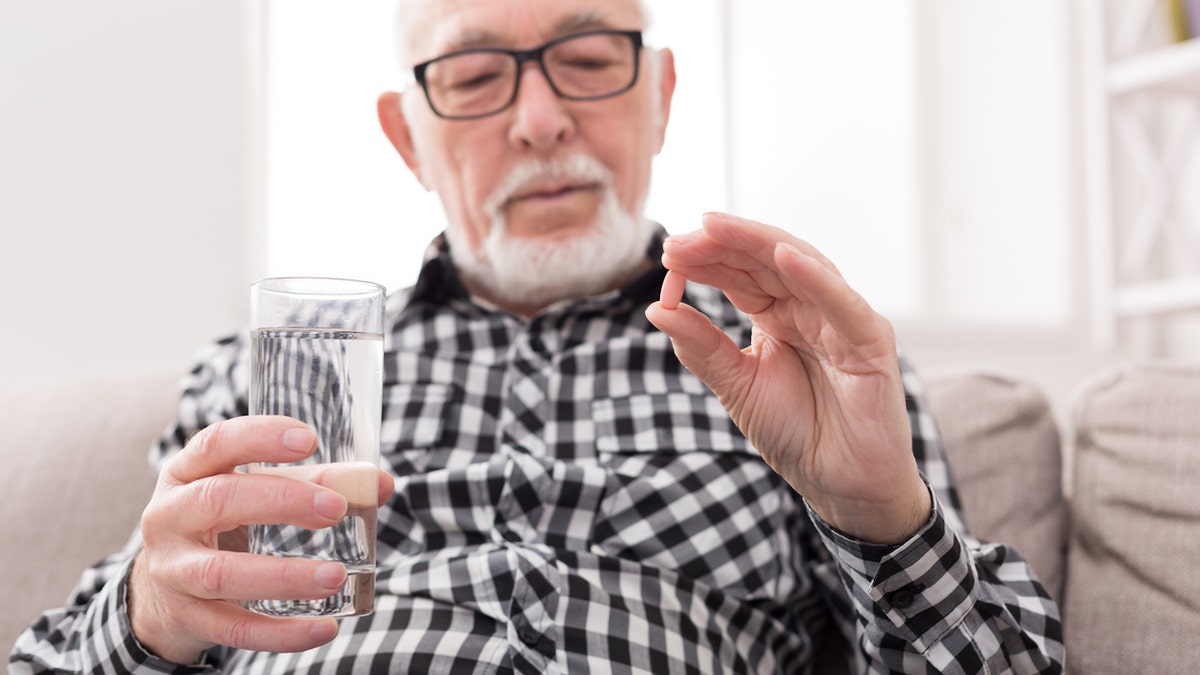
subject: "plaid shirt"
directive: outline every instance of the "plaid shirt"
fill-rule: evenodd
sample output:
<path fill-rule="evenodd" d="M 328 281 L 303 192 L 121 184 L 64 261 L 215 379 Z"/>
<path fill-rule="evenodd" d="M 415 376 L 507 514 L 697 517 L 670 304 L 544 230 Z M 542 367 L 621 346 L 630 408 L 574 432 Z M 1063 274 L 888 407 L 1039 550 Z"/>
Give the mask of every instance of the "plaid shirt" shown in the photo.
<path fill-rule="evenodd" d="M 642 311 L 658 292 L 665 271 L 659 266 L 619 291 L 553 306 L 529 321 L 478 304 L 462 288 L 439 239 L 413 288 L 391 296 L 385 352 L 382 458 L 396 477 L 396 494 L 379 514 L 376 612 L 343 621 L 338 638 L 321 648 L 297 655 L 210 649 L 205 667 L 177 667 L 148 655 L 132 637 L 124 604 L 127 570 L 139 541 L 85 573 L 70 607 L 45 614 L 18 642 L 10 672 L 73 671 L 370 673 L 377 672 L 486 673 L 742 673 L 807 672 L 824 632 L 837 629 L 855 647 L 856 670 L 874 672 L 1044 672 L 1057 670 L 1063 656 L 1058 610 L 1025 562 L 1009 547 L 983 544 L 965 536 L 934 422 L 920 407 L 916 379 L 904 366 L 914 450 L 934 497 L 934 517 L 911 540 L 897 547 L 868 546 L 832 531 L 759 457 L 706 386 L 678 364 L 667 338 L 647 323 Z M 204 425 L 245 413 L 247 338 L 243 335 L 219 343 L 187 379 L 178 422 L 152 454 L 161 462 Z M 685 298 L 742 345 L 749 341 L 749 324 L 716 290 L 689 284 Z"/>

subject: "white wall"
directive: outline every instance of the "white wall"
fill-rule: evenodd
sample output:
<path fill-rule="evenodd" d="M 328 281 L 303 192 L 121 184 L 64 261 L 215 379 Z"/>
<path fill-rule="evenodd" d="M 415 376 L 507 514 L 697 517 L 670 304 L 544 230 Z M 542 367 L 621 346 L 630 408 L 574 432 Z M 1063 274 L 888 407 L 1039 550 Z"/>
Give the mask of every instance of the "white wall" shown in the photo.
<path fill-rule="evenodd" d="M 252 85 L 247 50 L 248 4 L 235 0 L 4 0 L 0 5 L 0 283 L 5 291 L 0 319 L 0 376 L 5 386 L 77 374 L 163 366 L 186 367 L 197 347 L 245 322 L 247 281 L 261 269 L 260 235 L 252 225 L 254 152 L 250 137 L 247 88 Z"/>

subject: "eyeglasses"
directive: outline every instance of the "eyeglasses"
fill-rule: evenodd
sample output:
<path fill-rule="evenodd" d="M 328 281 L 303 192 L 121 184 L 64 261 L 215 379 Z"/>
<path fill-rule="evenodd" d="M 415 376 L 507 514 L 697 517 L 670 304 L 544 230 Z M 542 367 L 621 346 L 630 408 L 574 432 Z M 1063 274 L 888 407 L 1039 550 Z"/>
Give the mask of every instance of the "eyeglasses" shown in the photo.
<path fill-rule="evenodd" d="M 596 100 L 615 96 L 632 88 L 637 81 L 642 38 L 641 31 L 598 30 L 564 36 L 530 50 L 509 50 L 497 48 L 476 48 L 450 53 L 416 65 L 413 70 L 416 81 L 421 85 L 433 112 L 443 118 L 457 120 L 475 119 L 498 113 L 511 105 L 517 97 L 523 63 L 536 61 L 556 96 L 573 101 Z"/>

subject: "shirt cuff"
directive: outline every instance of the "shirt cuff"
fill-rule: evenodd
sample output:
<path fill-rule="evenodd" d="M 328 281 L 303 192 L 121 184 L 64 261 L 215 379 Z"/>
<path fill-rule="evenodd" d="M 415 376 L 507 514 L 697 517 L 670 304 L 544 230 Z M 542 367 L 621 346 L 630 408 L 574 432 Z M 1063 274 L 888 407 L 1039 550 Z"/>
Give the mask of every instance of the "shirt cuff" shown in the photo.
<path fill-rule="evenodd" d="M 137 640 L 132 629 L 127 603 L 130 571 L 134 560 L 132 555 L 113 579 L 101 589 L 92 601 L 88 618 L 87 637 L 89 645 L 81 649 L 83 671 L 89 672 L 166 673 L 186 674 L 195 673 L 212 673 L 217 671 L 206 665 L 185 666 L 169 662 L 149 652 Z"/>
<path fill-rule="evenodd" d="M 867 618 L 874 628 L 901 639 L 923 653 L 939 641 L 971 612 L 975 603 L 976 574 L 970 555 L 962 540 L 946 520 L 943 507 L 931 489 L 932 517 L 906 541 L 894 546 L 880 545 L 859 541 L 839 532 L 826 522 L 806 502 L 806 507 L 819 535 L 837 563 L 859 615 Z"/>

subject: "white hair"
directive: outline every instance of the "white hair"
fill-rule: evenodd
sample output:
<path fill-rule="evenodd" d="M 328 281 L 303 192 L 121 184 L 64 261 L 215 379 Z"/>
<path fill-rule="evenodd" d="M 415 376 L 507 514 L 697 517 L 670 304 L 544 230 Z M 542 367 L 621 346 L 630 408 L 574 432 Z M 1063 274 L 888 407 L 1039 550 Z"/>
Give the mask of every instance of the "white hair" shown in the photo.
<path fill-rule="evenodd" d="M 402 71 L 408 71 L 413 64 L 413 55 L 409 53 L 410 43 L 410 33 L 414 23 L 411 18 L 419 12 L 419 7 L 414 7 L 415 0 L 397 0 L 394 22 L 394 54 Z M 645 0 L 634 0 L 642 19 L 642 30 L 648 29 L 652 19 L 652 14 Z"/>

